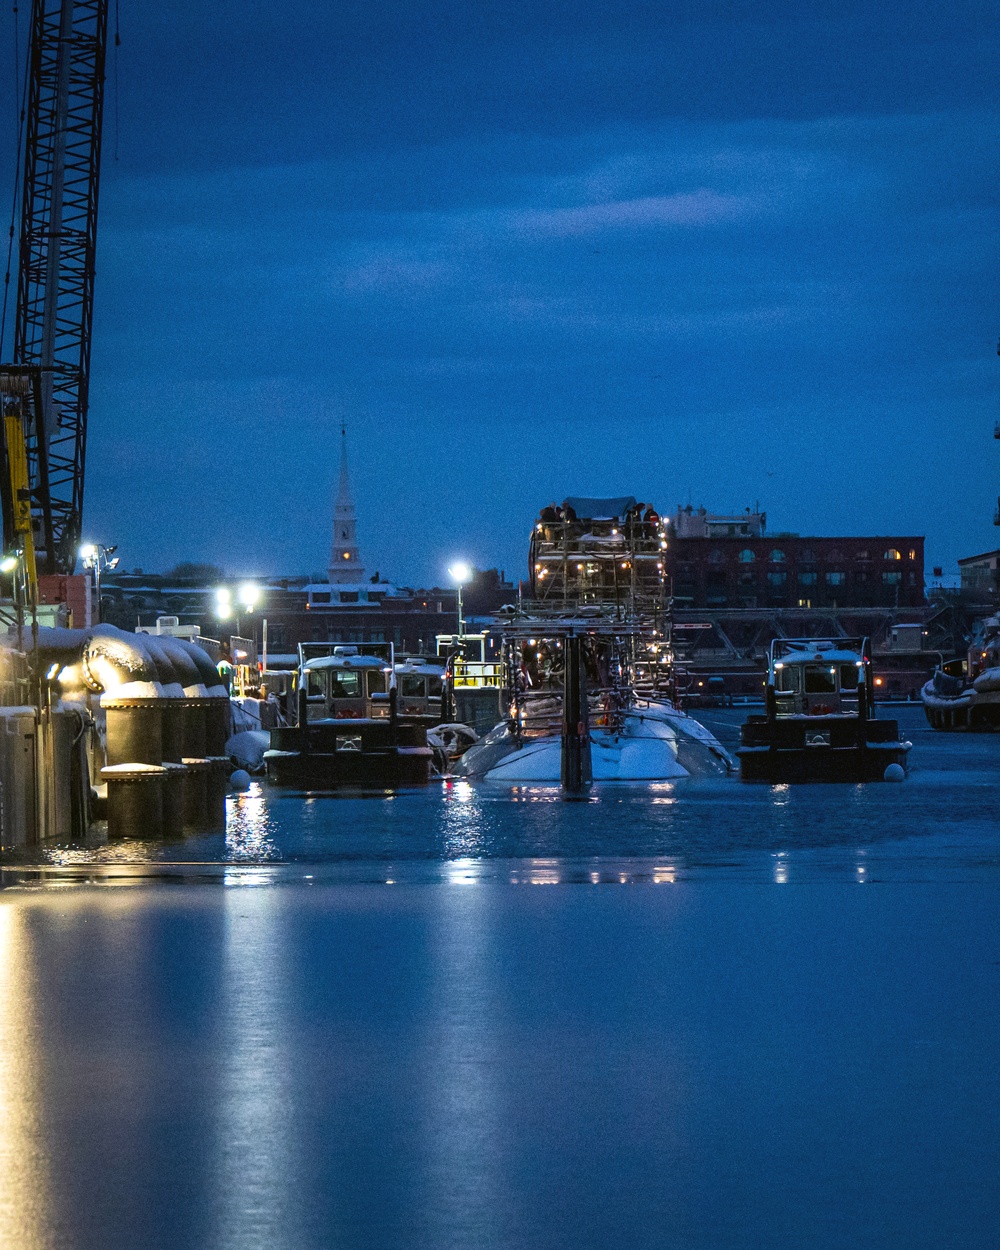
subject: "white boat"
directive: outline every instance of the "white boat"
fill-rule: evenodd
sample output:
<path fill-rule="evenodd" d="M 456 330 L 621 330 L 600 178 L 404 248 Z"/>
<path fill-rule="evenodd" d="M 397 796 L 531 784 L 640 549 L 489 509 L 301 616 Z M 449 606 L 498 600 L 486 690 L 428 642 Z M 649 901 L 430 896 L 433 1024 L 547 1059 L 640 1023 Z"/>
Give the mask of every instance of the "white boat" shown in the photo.
<path fill-rule="evenodd" d="M 937 730 L 995 731 L 1000 728 L 1000 616 L 995 615 L 979 622 L 966 656 L 951 660 L 938 669 L 921 690 L 921 696 L 928 722 Z"/>

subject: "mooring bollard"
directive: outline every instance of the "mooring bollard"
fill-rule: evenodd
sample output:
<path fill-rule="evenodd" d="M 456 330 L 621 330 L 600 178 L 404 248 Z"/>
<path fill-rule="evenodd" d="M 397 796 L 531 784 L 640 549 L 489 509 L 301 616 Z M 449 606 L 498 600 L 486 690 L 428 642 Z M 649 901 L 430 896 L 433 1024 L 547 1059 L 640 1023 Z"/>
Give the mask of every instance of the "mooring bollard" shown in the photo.
<path fill-rule="evenodd" d="M 107 762 L 109 766 L 140 763 L 159 766 L 163 758 L 162 729 L 163 699 L 120 699 L 105 693 L 101 698 L 101 704 L 106 713 L 107 734 L 106 745 Z"/>
<path fill-rule="evenodd" d="M 208 777 L 213 764 L 209 759 L 202 757 L 185 757 L 182 761 L 187 770 L 184 792 L 184 809 L 183 824 L 189 828 L 201 828 L 212 823 L 209 816 L 208 805 Z"/>
<path fill-rule="evenodd" d="M 184 824 L 185 795 L 187 768 L 183 763 L 164 760 L 162 767 L 165 773 L 163 784 L 163 833 L 165 837 L 178 836 L 182 833 Z"/>
<path fill-rule="evenodd" d="M 210 767 L 207 773 L 207 788 L 206 819 L 209 826 L 215 828 L 224 826 L 226 821 L 226 800 L 229 790 L 229 778 L 234 766 L 226 755 L 208 758 Z"/>
<path fill-rule="evenodd" d="M 163 799 L 164 781 L 168 771 L 163 767 L 140 763 L 121 763 L 101 768 L 101 778 L 108 784 L 108 839 L 131 837 L 157 838 L 164 834 L 164 804 Z"/>

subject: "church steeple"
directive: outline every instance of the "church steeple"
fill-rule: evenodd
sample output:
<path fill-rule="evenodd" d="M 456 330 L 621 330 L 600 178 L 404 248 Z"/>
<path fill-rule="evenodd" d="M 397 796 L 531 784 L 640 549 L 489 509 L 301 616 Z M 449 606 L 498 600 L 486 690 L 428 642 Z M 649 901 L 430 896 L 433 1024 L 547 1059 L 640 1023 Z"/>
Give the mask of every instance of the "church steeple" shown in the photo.
<path fill-rule="evenodd" d="M 341 432 L 341 461 L 338 493 L 334 509 L 334 531 L 329 570 L 330 581 L 334 584 L 356 583 L 364 580 L 365 572 L 357 545 L 355 511 L 351 493 L 346 446 L 346 428 L 342 423 Z"/>

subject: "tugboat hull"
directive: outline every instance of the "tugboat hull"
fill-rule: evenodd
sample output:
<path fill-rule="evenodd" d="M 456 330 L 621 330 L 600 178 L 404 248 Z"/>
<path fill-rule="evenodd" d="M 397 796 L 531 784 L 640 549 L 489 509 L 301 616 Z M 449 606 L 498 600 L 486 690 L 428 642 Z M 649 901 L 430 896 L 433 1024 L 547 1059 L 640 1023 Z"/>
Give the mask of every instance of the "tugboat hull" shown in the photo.
<path fill-rule="evenodd" d="M 867 782 L 883 780 L 886 768 L 891 764 L 898 764 L 905 769 L 910 743 L 900 741 L 897 721 L 892 720 L 860 721 L 853 718 L 802 717 L 769 722 L 766 717 L 751 717 L 741 730 L 741 745 L 737 750 L 742 780 L 778 784 L 808 782 Z"/>
<path fill-rule="evenodd" d="M 425 785 L 430 781 L 432 750 L 427 746 L 425 725 L 399 723 L 394 729 L 387 720 L 365 719 L 312 721 L 304 727 L 281 727 L 271 731 L 271 748 L 264 756 L 269 782 L 275 786 L 302 789 L 335 789 L 341 787 L 388 788 L 404 785 Z"/>

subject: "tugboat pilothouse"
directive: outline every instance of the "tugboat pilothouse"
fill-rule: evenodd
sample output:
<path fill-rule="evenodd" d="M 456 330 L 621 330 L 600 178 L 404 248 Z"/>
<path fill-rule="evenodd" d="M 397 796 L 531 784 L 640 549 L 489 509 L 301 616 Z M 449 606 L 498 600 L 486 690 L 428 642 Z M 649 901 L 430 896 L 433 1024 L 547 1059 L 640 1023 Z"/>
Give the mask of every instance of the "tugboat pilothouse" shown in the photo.
<path fill-rule="evenodd" d="M 365 647 L 300 644 L 297 724 L 271 729 L 271 748 L 263 755 L 271 784 L 308 789 L 327 789 L 346 785 L 380 787 L 404 784 L 426 784 L 430 776 L 432 752 L 427 743 L 427 724 L 433 722 L 438 712 L 426 705 L 434 700 L 423 697 L 411 716 L 399 713 L 399 694 L 391 644 L 371 644 Z"/>
<path fill-rule="evenodd" d="M 808 639 L 777 639 L 772 642 L 769 657 L 764 716 L 751 716 L 742 728 L 739 755 L 742 779 L 779 783 L 807 781 L 870 781 L 902 777 L 911 743 L 900 741 L 897 721 L 875 719 L 870 648 L 868 638 L 828 640 Z M 886 773 L 895 764 L 899 772 Z"/>

